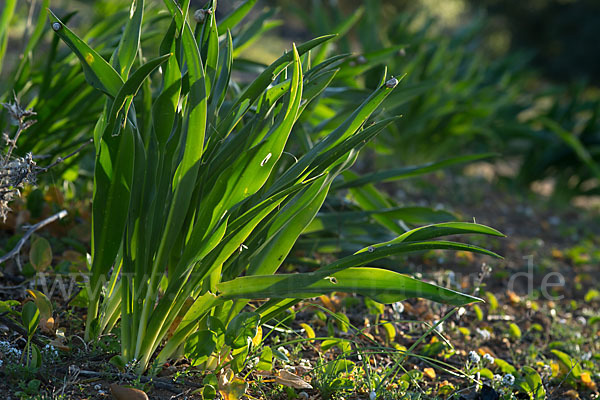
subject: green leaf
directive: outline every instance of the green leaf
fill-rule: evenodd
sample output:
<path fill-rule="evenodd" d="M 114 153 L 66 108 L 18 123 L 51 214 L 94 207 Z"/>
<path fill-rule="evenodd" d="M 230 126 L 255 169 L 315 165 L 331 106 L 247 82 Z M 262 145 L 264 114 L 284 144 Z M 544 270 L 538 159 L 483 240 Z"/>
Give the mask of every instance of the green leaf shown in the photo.
<path fill-rule="evenodd" d="M 163 233 L 155 264 L 155 269 L 164 264 L 168 253 L 172 246 L 183 223 L 193 192 L 203 151 L 207 112 L 207 96 L 204 70 L 198 47 L 189 25 L 185 21 L 182 34 L 182 44 L 188 69 L 189 88 L 187 112 L 188 117 L 187 132 L 183 146 L 184 151 L 181 161 L 177 167 L 173 181 L 174 193 L 166 224 L 166 228 Z M 177 22 L 182 18 L 181 12 L 175 5 L 176 12 L 171 6 L 170 11 Z M 172 4 L 168 0 L 167 5 Z"/>
<path fill-rule="evenodd" d="M 35 369 L 40 368 L 42 365 L 42 356 L 41 352 L 39 348 L 36 344 L 32 343 L 29 344 L 31 351 L 31 358 L 30 362 L 28 359 L 28 366 Z M 40 390 L 39 389 L 39 385 L 35 385 L 36 389 Z M 30 383 L 31 385 L 31 380 Z"/>
<path fill-rule="evenodd" d="M 0 313 L 4 314 L 7 313 L 17 316 L 18 316 L 17 310 L 16 312 L 13 308 L 14 307 L 21 305 L 19 304 L 21 303 L 16 300 L 8 300 L 4 301 L 0 301 Z"/>
<path fill-rule="evenodd" d="M 162 349 L 157 358 L 159 364 L 166 362 L 178 348 L 197 327 L 199 320 L 206 315 L 209 310 L 217 304 L 217 297 L 208 291 L 203 295 L 198 297 L 187 311 L 184 316 L 172 337 L 170 338 Z M 162 312 L 164 320 L 173 321 L 176 309 L 169 310 L 162 308 L 157 308 L 157 312 Z M 150 324 L 152 326 L 159 325 L 151 319 Z M 213 329 L 209 325 L 208 329 L 218 334 L 217 330 Z M 170 327 L 170 324 L 163 324 L 163 326 Z M 172 313 L 170 318 L 166 315 Z M 145 342 L 144 346 L 149 346 Z M 209 316 L 209 322 L 212 317 Z"/>
<path fill-rule="evenodd" d="M 287 256 L 300 235 L 313 219 L 321 207 L 326 197 L 331 180 L 324 176 L 302 192 L 296 195 L 288 204 L 284 210 L 280 212 L 276 221 L 270 226 L 266 236 L 267 238 L 253 257 L 248 268 L 248 275 L 263 275 L 275 273 Z"/>
<path fill-rule="evenodd" d="M 260 356 L 258 364 L 256 365 L 256 369 L 260 371 L 271 371 L 273 367 L 273 352 L 269 346 L 264 346 Z"/>
<path fill-rule="evenodd" d="M 554 349 L 550 351 L 558 360 L 562 367 L 577 380 L 579 380 L 583 371 L 582 370 L 580 363 L 575 360 L 567 354 L 558 350 Z"/>
<path fill-rule="evenodd" d="M 540 376 L 537 371 L 532 368 L 528 366 L 524 366 L 520 369 L 530 389 L 529 393 L 532 397 L 533 400 L 546 400 L 546 392 Z"/>
<path fill-rule="evenodd" d="M 222 297 L 227 298 L 290 298 L 294 297 L 303 298 L 334 292 L 341 292 L 356 293 L 368 296 L 382 303 L 391 303 L 415 297 L 424 298 L 442 303 L 456 305 L 464 305 L 480 301 L 481 299 L 417 280 L 392 271 L 373 268 L 350 268 L 316 280 L 314 274 L 308 273 L 240 277 L 217 285 Z"/>
<path fill-rule="evenodd" d="M 225 43 L 225 51 L 219 53 L 220 60 L 219 61 L 220 65 L 218 71 L 218 77 L 210 94 L 208 110 L 208 114 L 215 122 L 217 119 L 217 115 L 226 96 L 230 81 L 233 62 L 233 46 L 231 33 L 227 30 L 227 37 Z"/>
<path fill-rule="evenodd" d="M 360 188 L 350 188 L 349 193 L 350 197 L 358 204 L 360 208 L 366 211 L 382 210 L 392 208 L 393 205 L 391 200 L 374 186 L 372 185 L 368 185 Z M 389 216 L 384 214 L 374 214 L 372 218 L 395 234 L 399 234 L 405 232 L 405 229 L 401 226 Z M 347 171 L 346 174 L 351 173 L 351 171 Z"/>
<path fill-rule="evenodd" d="M 238 374 L 241 372 L 245 365 L 246 360 L 248 356 L 249 350 L 249 343 L 241 347 L 233 349 L 231 353 L 232 359 L 230 364 L 231 368 L 234 372 Z"/>
<path fill-rule="evenodd" d="M 259 15 L 254 18 L 252 22 L 244 26 L 244 28 L 238 33 L 233 41 L 235 48 L 233 56 L 236 58 L 247 48 L 267 32 L 283 24 L 283 21 L 277 20 L 270 20 L 276 10 L 267 8 Z"/>
<path fill-rule="evenodd" d="M 185 343 L 185 355 L 190 361 L 192 366 L 197 366 L 206 361 L 211 354 L 215 351 L 216 343 L 213 332 L 206 330 L 200 330 L 189 336 Z"/>
<path fill-rule="evenodd" d="M 147 324 L 154 308 L 154 301 L 162 273 L 164 267 L 181 230 L 192 198 L 203 151 L 207 111 L 207 97 L 204 70 L 198 47 L 190 27 L 176 3 L 171 0 L 165 2 L 177 24 L 182 29 L 181 40 L 183 51 L 188 69 L 189 92 L 186 109 L 187 117 L 186 132 L 181 133 L 185 141 L 182 144 L 183 154 L 173 177 L 173 193 L 164 229 L 161 232 L 161 237 L 152 268 L 150 282 L 142 312 L 137 334 L 138 342 L 137 348 L 141 349 L 141 342 L 145 340 L 144 335 L 147 331 Z M 153 347 L 156 339 L 153 330 L 148 340 Z M 149 359 L 150 354 L 144 354 L 144 363 Z M 160 329 L 162 324 L 158 324 L 154 329 Z M 164 320 L 166 314 L 158 317 Z"/>
<path fill-rule="evenodd" d="M 352 255 L 341 259 L 323 268 L 318 273 L 334 272 L 348 267 L 355 266 L 364 265 L 372 261 L 387 257 L 391 255 L 430 250 L 437 249 L 464 251 L 473 252 L 488 255 L 493 257 L 502 258 L 498 255 L 485 249 L 472 245 L 447 241 L 429 241 L 413 242 L 389 244 L 382 246 L 375 245 L 367 247 L 364 251 L 362 250 Z"/>
<path fill-rule="evenodd" d="M 311 177 L 324 171 L 329 170 L 335 165 L 339 163 L 339 160 L 353 150 L 359 150 L 367 143 L 392 123 L 398 120 L 400 117 L 394 117 L 385 119 L 357 132 L 336 146 L 317 156 L 316 153 L 308 158 L 312 158 L 309 169 L 311 171 Z M 335 182 L 331 189 L 336 187 Z"/>
<path fill-rule="evenodd" d="M 257 334 L 257 330 L 260 322 L 260 314 L 253 312 L 242 312 L 232 319 L 228 325 L 225 334 L 225 344 L 235 349 L 241 348 L 247 346 L 248 342 Z"/>
<path fill-rule="evenodd" d="M 127 364 L 127 362 L 123 356 L 119 355 L 114 355 L 116 356 L 111 357 L 109 361 L 109 364 L 111 364 L 116 367 L 121 371 L 125 371 Z"/>
<path fill-rule="evenodd" d="M 225 212 L 231 207 L 247 197 L 257 192 L 267 180 L 284 149 L 293 126 L 296 120 L 302 94 L 302 75 L 299 56 L 294 46 L 293 52 L 294 56 L 293 78 L 290 88 L 289 97 L 285 109 L 280 115 L 263 140 L 238 158 L 235 162 L 224 170 L 217 179 L 215 186 L 202 204 L 198 222 L 199 226 L 205 226 L 208 230 L 212 229 Z"/>
<path fill-rule="evenodd" d="M 92 276 L 90 282 L 93 292 L 100 291 L 98 285 L 101 279 L 106 279 L 109 270 L 113 264 L 121 243 L 127 219 L 133 174 L 133 169 L 135 157 L 133 131 L 128 123 L 123 133 L 116 137 L 109 135 L 100 141 L 94 177 L 95 192 L 93 200 L 92 215 L 93 236 L 92 243 Z M 99 293 L 92 293 L 91 299 L 97 297 Z"/>
<path fill-rule="evenodd" d="M 336 42 L 340 39 L 345 38 L 347 34 L 354 25 L 360 20 L 364 13 L 364 7 L 362 6 L 355 9 L 352 15 L 338 23 L 338 25 L 334 27 L 327 30 L 331 32 L 335 32 L 339 35 L 332 42 Z M 321 47 L 318 51 L 314 58 L 314 62 L 317 63 L 321 62 L 327 54 L 327 50 L 331 47 L 329 43 L 326 45 Z"/>
<path fill-rule="evenodd" d="M 504 237 L 504 235 L 495 229 L 482 225 L 474 223 L 454 222 L 450 222 L 446 223 L 442 223 L 429 225 L 411 230 L 390 241 L 373 245 L 368 248 L 365 248 L 356 253 L 368 251 L 382 247 L 404 242 L 416 242 L 450 235 L 461 234 L 483 234 Z"/>
<path fill-rule="evenodd" d="M 234 29 L 244 17 L 245 17 L 255 4 L 257 0 L 245 0 L 243 3 L 234 8 L 234 10 L 220 21 L 219 28 L 219 35 L 225 34 L 229 30 Z"/>
<path fill-rule="evenodd" d="M 563 128 L 556 122 L 547 118 L 543 117 L 539 119 L 543 124 L 545 126 L 561 138 L 573 151 L 582 162 L 587 166 L 597 179 L 600 179 L 600 167 L 594 160 L 592 156 L 579 139 L 578 137 Z"/>
<path fill-rule="evenodd" d="M 212 89 L 215 84 L 219 60 L 219 35 L 217 31 L 217 25 L 215 17 L 216 13 L 216 1 L 213 1 L 210 9 L 211 11 L 209 15 L 204 21 L 202 28 L 202 36 L 199 42 L 199 47 L 201 50 L 201 56 L 205 69 L 207 93 L 212 93 Z"/>
<path fill-rule="evenodd" d="M 325 374 L 329 377 L 336 377 L 342 373 L 347 373 L 351 372 L 355 365 L 355 363 L 349 360 L 338 359 L 331 362 L 329 362 L 326 366 L 324 370 Z"/>
<path fill-rule="evenodd" d="M 288 357 L 282 352 L 275 348 L 272 350 L 274 356 L 281 361 L 286 362 L 286 363 L 290 361 Z"/>
<path fill-rule="evenodd" d="M 302 44 L 293 50 L 287 52 L 268 67 L 251 83 L 237 99 L 230 109 L 229 113 L 218 125 L 217 130 L 220 134 L 222 139 L 230 133 L 250 107 L 260 96 L 264 91 L 290 62 L 293 62 L 295 57 L 303 54 L 315 47 L 334 37 L 336 35 L 328 35 L 319 37 Z"/>
<path fill-rule="evenodd" d="M 136 70 L 126 82 L 121 87 L 114 98 L 110 112 L 107 118 L 107 124 L 101 137 L 104 137 L 108 133 L 116 136 L 115 130 L 116 126 L 120 119 L 124 120 L 128 112 L 127 107 L 124 111 L 123 108 L 128 102 L 130 103 L 132 99 L 136 94 L 144 81 L 156 68 L 169 59 L 172 54 L 167 54 L 149 61 Z M 122 118 L 117 117 L 122 110 Z"/>
<path fill-rule="evenodd" d="M 130 70 L 132 66 L 138 51 L 141 33 L 141 29 L 144 5 L 144 0 L 135 0 L 131 2 L 129 16 L 129 20 L 128 20 L 118 46 L 115 50 L 115 54 L 113 57 L 113 65 L 123 79 L 127 79 Z"/>
<path fill-rule="evenodd" d="M 26 71 L 26 65 L 31 62 L 32 53 L 38 44 L 44 32 L 46 25 L 46 15 L 44 10 L 48 9 L 50 2 L 49 0 L 43 0 L 34 30 L 33 31 L 27 41 L 26 47 L 23 51 L 23 56 L 16 71 L 14 81 L 18 83 L 21 79 L 21 75 Z M 0 47 L 2 46 L 2 36 L 3 28 L 0 26 Z M 11 5 L 7 6 L 4 12 L 9 12 Z M 3 59 L 2 49 L 0 48 L 0 60 Z M 1 69 L 1 60 L 0 62 L 0 71 Z"/>
<path fill-rule="evenodd" d="M 26 329 L 28 336 L 32 337 L 36 330 L 40 319 L 40 315 L 39 310 L 34 302 L 27 302 L 23 307 L 21 314 L 22 321 L 23 325 Z"/>
<path fill-rule="evenodd" d="M 123 83 L 119 73 L 113 69 L 111 65 L 105 60 L 101 56 L 78 37 L 57 17 L 49 10 L 51 24 L 54 30 L 72 50 L 77 56 L 81 62 L 86 79 L 90 85 L 112 97 L 116 96 Z"/>
<path fill-rule="evenodd" d="M 502 373 L 515 375 L 518 373 L 517 372 L 516 368 L 507 362 L 501 359 L 497 358 L 496 357 L 494 362 L 496 366 L 500 369 Z"/>
<path fill-rule="evenodd" d="M 207 400 L 211 400 L 216 398 L 216 390 L 215 386 L 208 384 L 203 387 L 202 392 L 202 399 Z"/>
<path fill-rule="evenodd" d="M 385 305 L 377 302 L 373 300 L 370 298 L 365 298 L 364 301 L 369 313 L 370 314 L 380 316 L 378 315 L 383 315 L 385 309 Z"/>
<path fill-rule="evenodd" d="M 28 289 L 27 291 L 29 295 L 31 295 L 40 313 L 41 320 L 46 321 L 53 316 L 53 307 L 51 302 L 46 295 L 39 291 L 34 289 Z"/>
<path fill-rule="evenodd" d="M 42 272 L 46 270 L 51 264 L 52 260 L 52 250 L 49 242 L 45 238 L 36 235 L 33 239 L 31 245 L 29 252 L 29 256 L 30 262 L 38 272 Z"/>
<path fill-rule="evenodd" d="M 172 132 L 181 89 L 181 72 L 177 61 L 177 57 L 170 57 L 167 62 L 163 67 L 163 83 L 161 92 L 157 97 L 152 107 L 152 116 L 155 133 L 160 148 L 164 149 L 169 138 Z M 166 35 L 161 44 L 160 54 L 173 53 L 176 51 L 174 38 L 175 34 L 176 26 L 174 22 L 172 22 Z"/>
<path fill-rule="evenodd" d="M 509 326 L 509 332 L 510 336 L 514 339 L 520 339 L 522 335 L 521 330 L 518 325 L 517 325 L 514 323 L 510 323 Z"/>
<path fill-rule="evenodd" d="M 16 7 L 17 1 L 15 0 L 7 0 L 4 4 L 2 14 L 0 17 L 0 71 L 1 71 L 7 46 L 9 25 L 14 13 Z"/>
<path fill-rule="evenodd" d="M 284 173 L 271 188 L 270 193 L 278 190 L 294 181 L 305 172 L 308 167 L 315 161 L 320 154 L 330 150 L 354 134 L 366 121 L 373 112 L 391 92 L 394 88 L 383 85 L 375 91 L 341 124 L 333 131 L 326 136 L 323 140 L 318 143 Z"/>

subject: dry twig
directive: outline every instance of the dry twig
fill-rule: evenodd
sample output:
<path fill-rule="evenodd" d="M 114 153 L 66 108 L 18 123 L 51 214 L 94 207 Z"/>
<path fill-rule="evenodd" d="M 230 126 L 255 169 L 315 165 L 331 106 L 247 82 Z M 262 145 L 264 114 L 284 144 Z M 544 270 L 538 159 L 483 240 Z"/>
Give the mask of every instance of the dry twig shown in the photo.
<path fill-rule="evenodd" d="M 23 237 L 19 241 L 15 247 L 9 252 L 0 258 L 0 264 L 1 264 L 17 255 L 27 240 L 34 232 L 51 223 L 58 220 L 64 218 L 67 214 L 67 210 L 63 210 L 33 225 L 29 226 L 27 231 Z"/>

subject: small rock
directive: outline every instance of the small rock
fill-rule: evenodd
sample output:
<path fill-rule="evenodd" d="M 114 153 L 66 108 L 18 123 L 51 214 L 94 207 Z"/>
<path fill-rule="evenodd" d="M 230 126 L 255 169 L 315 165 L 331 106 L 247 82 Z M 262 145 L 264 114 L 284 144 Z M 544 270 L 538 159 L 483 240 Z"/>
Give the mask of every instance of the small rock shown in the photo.
<path fill-rule="evenodd" d="M 112 395 L 115 400 L 149 400 L 147 394 L 143 391 L 138 389 L 127 387 L 121 386 L 114 383 L 110 385 L 110 390 Z"/>

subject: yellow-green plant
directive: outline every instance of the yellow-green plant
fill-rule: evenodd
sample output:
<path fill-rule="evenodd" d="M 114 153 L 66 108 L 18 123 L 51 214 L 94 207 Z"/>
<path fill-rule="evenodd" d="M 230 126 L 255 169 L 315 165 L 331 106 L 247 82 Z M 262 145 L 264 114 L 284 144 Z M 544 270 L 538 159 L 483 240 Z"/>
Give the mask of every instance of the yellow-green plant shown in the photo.
<path fill-rule="evenodd" d="M 378 88 L 335 129 L 322 132 L 321 139 L 293 158 L 284 153 L 297 121 L 310 103 L 315 102 L 337 73 L 336 56 L 312 66 L 309 51 L 333 37 L 323 36 L 291 48 L 246 86 L 231 79 L 233 44 L 229 29 L 247 13 L 249 7 L 239 7 L 217 27 L 215 16 L 216 0 L 195 13 L 197 24 L 192 28 L 188 1 L 164 0 L 173 20 L 162 41 L 158 57 L 144 63 L 139 47 L 144 0 L 133 1 L 130 17 L 119 44 L 108 62 L 79 38 L 58 18 L 51 13 L 52 28 L 80 59 L 87 81 L 106 95 L 106 103 L 94 130 L 96 157 L 92 222 L 93 235 L 86 336 L 87 341 L 113 329 L 120 319 L 122 361 L 138 360 L 140 373 L 145 370 L 159 348 L 156 363 L 164 363 L 189 338 L 211 344 L 195 355 L 207 357 L 213 352 L 228 355 L 240 369 L 257 326 L 301 299 L 335 291 L 356 292 L 387 303 L 418 296 L 459 306 L 479 299 L 383 269 L 363 267 L 373 261 L 395 254 L 432 249 L 458 249 L 496 255 L 475 246 L 433 239 L 452 234 L 469 233 L 501 235 L 491 228 L 471 223 L 446 223 L 413 229 L 388 242 L 376 244 L 309 273 L 276 274 L 298 237 L 316 216 L 335 178 L 355 161 L 360 148 L 395 119 L 391 118 L 365 126 L 367 120 L 398 83 L 398 78 L 383 78 Z M 155 94 L 141 93 L 142 100 L 134 105 L 133 98 L 148 78 Z M 242 312 L 249 299 L 270 299 L 252 312 Z M 152 123 L 140 124 L 141 116 Z"/>

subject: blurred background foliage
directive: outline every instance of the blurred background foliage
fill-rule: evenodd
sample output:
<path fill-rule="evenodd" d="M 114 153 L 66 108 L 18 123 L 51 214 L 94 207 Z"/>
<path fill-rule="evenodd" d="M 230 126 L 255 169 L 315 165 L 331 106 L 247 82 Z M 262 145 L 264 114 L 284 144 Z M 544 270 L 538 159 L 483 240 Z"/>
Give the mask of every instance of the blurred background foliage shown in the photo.
<path fill-rule="evenodd" d="M 290 26 L 306 26 L 312 33 L 349 32 L 337 42 L 338 50 L 356 53 L 355 64 L 363 64 L 337 77 L 346 76 L 344 86 L 373 87 L 385 63 L 393 73 L 407 73 L 404 84 L 387 103 L 389 113 L 404 116 L 387 135 L 378 139 L 376 166 L 381 167 L 400 159 L 409 162 L 438 160 L 448 154 L 491 151 L 501 154 L 495 164 L 497 173 L 515 187 L 544 187 L 558 198 L 598 194 L 598 162 L 600 158 L 600 134 L 598 125 L 599 97 L 596 74 L 600 42 L 595 39 L 599 2 L 544 0 L 524 2 L 496 0 L 474 1 L 452 0 L 442 2 L 433 0 L 407 1 L 300 1 L 278 0 L 270 3 L 288 12 L 285 19 L 302 21 Z M 383 49 L 391 50 L 385 58 Z"/>
<path fill-rule="evenodd" d="M 379 118 L 402 115 L 369 149 L 371 155 L 356 165 L 360 173 L 442 160 L 457 155 L 492 152 L 500 155 L 491 161 L 496 175 L 518 189 L 549 185 L 554 196 L 567 199 L 580 195 L 597 195 L 599 191 L 600 131 L 598 124 L 600 97 L 597 87 L 598 41 L 593 32 L 598 25 L 600 3 L 592 0 L 540 0 L 521 2 L 510 0 L 421 0 L 417 1 L 399 0 L 258 0 L 248 17 L 234 32 L 234 75 L 249 80 L 292 45 L 322 34 L 336 33 L 340 36 L 312 53 L 313 65 L 334 54 L 347 53 L 348 57 L 341 60 L 331 88 L 325 90 L 302 128 L 309 139 L 313 131 L 326 133 L 346 118 L 379 82 L 385 69 L 404 78 L 400 87 L 387 100 Z M 36 19 L 46 20 L 42 11 L 51 1 L 15 2 L 15 14 L 10 20 L 0 86 L 0 98 L 4 103 L 14 95 L 38 111 L 38 121 L 18 147 L 21 152 L 31 151 L 49 160 L 73 150 L 90 136 L 93 121 L 101 108 L 100 95 L 87 86 L 73 56 L 57 40 L 46 22 L 38 33 Z M 52 0 L 52 7 L 106 57 L 116 45 L 128 2 L 119 0 L 79 1 Z M 167 27 L 161 1 L 147 3 L 143 43 L 148 43 Z M 91 161 L 84 152 L 62 164 L 57 172 L 70 179 L 90 173 Z M 241 1 L 221 1 L 217 10 L 218 20 L 240 5 Z M 192 9 L 200 8 L 206 2 L 191 0 Z M 0 115 L 2 129 L 8 124 L 5 113 Z M 143 48 L 141 58 L 154 57 Z"/>

